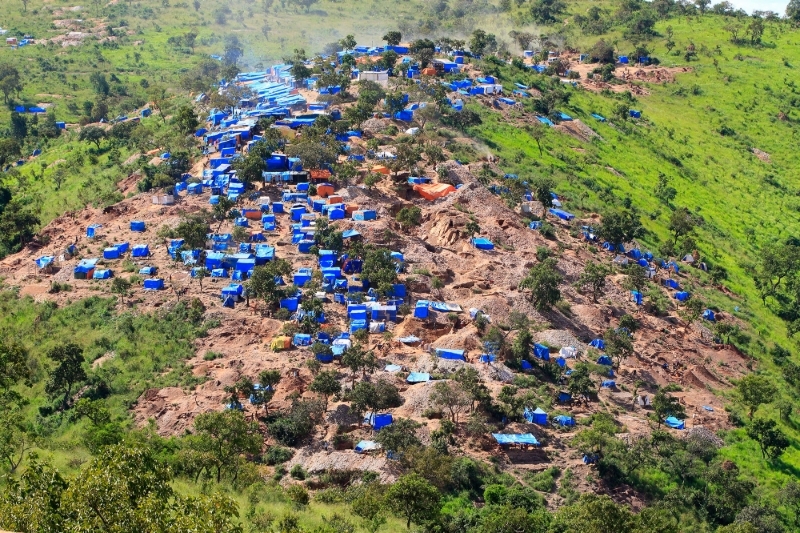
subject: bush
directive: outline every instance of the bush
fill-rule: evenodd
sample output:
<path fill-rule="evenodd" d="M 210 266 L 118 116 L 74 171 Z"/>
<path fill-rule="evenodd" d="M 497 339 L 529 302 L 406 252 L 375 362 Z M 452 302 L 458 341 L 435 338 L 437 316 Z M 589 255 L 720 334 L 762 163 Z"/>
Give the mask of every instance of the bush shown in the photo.
<path fill-rule="evenodd" d="M 293 479 L 300 480 L 305 480 L 307 473 L 300 464 L 297 464 L 292 467 L 290 471 L 290 475 Z"/>
<path fill-rule="evenodd" d="M 218 352 L 211 351 L 207 351 L 203 357 L 204 361 L 212 361 L 222 357 L 224 355 Z"/>
<path fill-rule="evenodd" d="M 282 464 L 288 461 L 293 457 L 294 453 L 292 449 L 280 446 L 271 446 L 264 455 L 264 462 L 268 465 L 273 465 Z"/>
<path fill-rule="evenodd" d="M 538 246 L 536 250 L 536 257 L 539 262 L 543 261 L 552 255 L 551 251 L 548 247 L 542 246 Z"/>
<path fill-rule="evenodd" d="M 304 507 L 308 505 L 310 498 L 308 491 L 304 487 L 300 485 L 290 485 L 286 490 L 286 495 L 292 502 L 296 507 Z"/>

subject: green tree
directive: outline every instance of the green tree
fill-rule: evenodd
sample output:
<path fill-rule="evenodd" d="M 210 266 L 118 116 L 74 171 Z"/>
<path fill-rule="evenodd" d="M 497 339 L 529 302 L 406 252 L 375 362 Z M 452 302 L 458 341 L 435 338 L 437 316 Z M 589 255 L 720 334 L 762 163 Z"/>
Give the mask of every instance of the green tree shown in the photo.
<path fill-rule="evenodd" d="M 763 458 L 767 458 L 773 461 L 782 455 L 784 451 L 790 444 L 790 442 L 783 432 L 778 428 L 776 423 L 773 419 L 755 418 L 751 423 L 747 429 L 748 436 L 759 444 Z"/>
<path fill-rule="evenodd" d="M 415 206 L 408 206 L 403 208 L 396 214 L 396 219 L 403 229 L 407 231 L 411 228 L 420 226 L 421 220 L 421 211 L 419 207 Z"/>
<path fill-rule="evenodd" d="M 552 207 L 552 195 L 551 193 L 555 185 L 552 179 L 545 177 L 537 177 L 528 181 L 530 181 L 530 188 L 533 198 L 541 203 L 546 208 Z"/>
<path fill-rule="evenodd" d="M 290 275 L 292 271 L 292 267 L 290 263 L 284 259 L 276 259 L 262 266 L 256 266 L 247 286 L 252 296 L 263 300 L 266 308 L 269 310 L 275 307 L 279 301 L 286 293 L 285 288 L 276 281 L 276 278 Z"/>
<path fill-rule="evenodd" d="M 542 311 L 548 309 L 562 298 L 558 287 L 563 280 L 563 278 L 556 268 L 558 262 L 553 258 L 548 258 L 531 268 L 528 274 L 519 284 L 519 289 L 526 289 L 530 291 L 530 299 L 536 309 Z"/>
<path fill-rule="evenodd" d="M 10 387 L 19 383 L 29 383 L 31 376 L 31 368 L 28 363 L 28 359 L 29 355 L 27 349 L 21 344 L 11 339 L 0 339 L 0 395 L 4 395 Z"/>
<path fill-rule="evenodd" d="M 401 31 L 388 31 L 382 38 L 388 45 L 395 46 L 400 44 L 402 37 Z"/>
<path fill-rule="evenodd" d="M 348 34 L 347 36 L 339 41 L 339 43 L 343 49 L 347 51 L 352 50 L 356 47 L 357 43 L 353 34 Z"/>
<path fill-rule="evenodd" d="M 661 390 L 659 390 L 654 396 L 652 400 L 652 406 L 657 418 L 659 426 L 663 422 L 665 418 L 672 416 L 680 419 L 685 416 L 685 411 L 678 399 Z"/>
<path fill-rule="evenodd" d="M 694 229 L 700 224 L 700 219 L 689 212 L 688 208 L 682 207 L 675 210 L 671 215 L 668 227 L 673 236 L 673 247 L 677 246 L 678 240 L 693 233 Z"/>
<path fill-rule="evenodd" d="M 537 120 L 531 124 L 524 127 L 525 132 L 535 141 L 541 157 L 543 153 L 541 142 L 546 135 L 546 126 Z M 552 199 L 551 199 L 548 190 L 549 205 L 552 205 Z"/>
<path fill-rule="evenodd" d="M 7 465 L 10 474 L 14 474 L 24 458 L 26 453 L 36 444 L 36 433 L 33 427 L 26 419 L 23 407 L 26 402 L 13 397 L 7 393 L 0 397 L 0 460 Z"/>
<path fill-rule="evenodd" d="M 603 337 L 606 345 L 606 352 L 618 366 L 628 357 L 632 356 L 634 352 L 631 334 L 621 329 L 616 329 L 610 328 L 605 333 Z"/>
<path fill-rule="evenodd" d="M 260 452 L 263 443 L 263 439 L 257 422 L 248 422 L 242 412 L 238 410 L 230 409 L 220 412 L 210 412 L 202 413 L 195 418 L 194 426 L 195 434 L 187 438 L 187 445 L 189 449 L 201 456 L 206 460 L 210 470 L 214 472 L 216 480 L 220 483 L 223 473 L 230 474 L 235 482 L 245 453 L 254 455 Z"/>
<path fill-rule="evenodd" d="M 325 401 L 325 409 L 327 410 L 328 401 L 331 396 L 341 393 L 341 385 L 338 380 L 337 371 L 330 371 L 323 371 L 317 374 L 309 386 L 309 390 L 317 393 L 324 397 Z"/>
<path fill-rule="evenodd" d="M 465 229 L 470 238 L 474 237 L 476 234 L 480 233 L 481 229 L 476 220 L 470 219 L 466 224 Z"/>
<path fill-rule="evenodd" d="M 471 400 L 469 396 L 457 383 L 449 381 L 437 381 L 434 385 L 433 390 L 430 395 L 430 400 L 433 405 L 444 408 L 449 412 L 451 421 L 458 424 L 458 416 L 469 408 L 471 404 Z"/>
<path fill-rule="evenodd" d="M 184 240 L 184 246 L 190 249 L 204 249 L 207 241 L 207 236 L 210 231 L 210 227 L 203 216 L 191 215 L 186 215 L 180 219 L 179 223 L 175 229 L 175 234 L 180 238 Z"/>
<path fill-rule="evenodd" d="M 796 24 L 800 22 L 800 0 L 790 0 L 787 6 L 785 11 L 786 17 Z"/>
<path fill-rule="evenodd" d="M 390 486 L 386 493 L 385 500 L 386 507 L 394 513 L 407 520 L 407 529 L 409 529 L 412 522 L 420 524 L 435 517 L 440 511 L 440 495 L 437 489 L 417 473 L 411 473 L 403 476 Z"/>
<path fill-rule="evenodd" d="M 773 383 L 767 377 L 753 374 L 749 374 L 740 380 L 736 385 L 736 389 L 741 401 L 748 409 L 748 416 L 752 420 L 754 414 L 760 405 L 772 402 L 776 398 L 777 391 Z"/>
<path fill-rule="evenodd" d="M 551 530 L 555 532 L 584 533 L 616 533 L 633 531 L 634 517 L 626 507 L 616 504 L 608 495 L 583 494 L 577 503 L 563 507 L 555 514 Z"/>
<path fill-rule="evenodd" d="M 530 12 L 534 22 L 542 24 L 549 24 L 557 21 L 557 16 L 563 13 L 566 9 L 566 4 L 561 0 L 534 0 L 531 5 Z"/>
<path fill-rule="evenodd" d="M 577 283 L 578 287 L 582 290 L 588 288 L 592 295 L 593 302 L 597 304 L 598 297 L 602 294 L 606 284 L 606 277 L 612 272 L 607 266 L 599 262 L 590 261 L 586 265 Z"/>
<path fill-rule="evenodd" d="M 627 267 L 626 272 L 626 277 L 623 283 L 623 287 L 628 290 L 633 291 L 643 292 L 647 286 L 649 281 L 647 269 L 637 264 L 632 264 Z"/>
<path fill-rule="evenodd" d="M 118 277 L 114 277 L 111 284 L 111 292 L 118 295 L 120 299 L 120 303 L 124 303 L 124 297 L 128 295 L 131 287 L 131 282 L 126 278 Z"/>
<path fill-rule="evenodd" d="M 569 378 L 567 388 L 571 395 L 576 396 L 587 397 L 594 390 L 595 385 L 591 378 L 588 366 L 584 363 L 579 363 L 573 370 Z"/>
<path fill-rule="evenodd" d="M 487 53 L 493 53 L 497 47 L 497 41 L 495 35 L 491 34 L 487 34 L 484 30 L 476 29 L 472 34 L 469 43 L 469 48 L 471 53 L 481 56 Z"/>
<path fill-rule="evenodd" d="M 81 131 L 79 136 L 79 140 L 94 143 L 98 150 L 100 146 L 100 142 L 106 137 L 106 132 L 101 128 L 94 126 L 85 126 Z"/>
<path fill-rule="evenodd" d="M 375 288 L 381 294 L 389 294 L 392 284 L 396 283 L 397 278 L 396 263 L 392 258 L 389 250 L 382 248 L 366 247 L 363 257 L 363 261 L 361 277 L 369 282 L 370 286 Z"/>
<path fill-rule="evenodd" d="M 355 387 L 355 381 L 356 377 L 359 372 L 364 372 L 367 368 L 371 366 L 376 359 L 373 352 L 364 350 L 363 346 L 358 342 L 345 351 L 341 358 L 341 364 L 350 370 L 352 374 L 351 388 Z"/>
<path fill-rule="evenodd" d="M 0 168 L 4 168 L 6 165 L 15 161 L 22 155 L 21 147 L 17 140 L 12 138 L 7 138 L 3 139 L 0 139 Z"/>
<path fill-rule="evenodd" d="M 83 367 L 84 359 L 82 348 L 75 343 L 66 343 L 50 349 L 46 354 L 49 359 L 56 363 L 56 367 L 51 372 L 49 380 L 45 387 L 45 391 L 52 396 L 63 395 L 62 408 L 67 408 L 74 385 L 87 380 L 87 375 Z"/>
<path fill-rule="evenodd" d="M 11 96 L 22 91 L 23 85 L 19 70 L 14 66 L 8 63 L 0 64 L 0 90 L 3 94 L 5 103 L 9 104 L 11 100 Z"/>
<path fill-rule="evenodd" d="M 178 131 L 185 135 L 193 133 L 197 130 L 199 123 L 197 116 L 192 107 L 188 105 L 184 105 L 179 108 L 173 119 L 173 121 Z"/>
<path fill-rule="evenodd" d="M 629 209 L 617 209 L 606 212 L 603 216 L 601 225 L 597 230 L 597 235 L 603 240 L 616 245 L 630 242 L 640 237 L 645 233 L 638 212 L 634 207 Z"/>
<path fill-rule="evenodd" d="M 420 446 L 421 442 L 416 435 L 416 431 L 421 425 L 412 420 L 405 418 L 395 418 L 391 424 L 380 429 L 375 437 L 375 441 L 381 444 L 382 448 L 387 451 L 402 452 Z"/>

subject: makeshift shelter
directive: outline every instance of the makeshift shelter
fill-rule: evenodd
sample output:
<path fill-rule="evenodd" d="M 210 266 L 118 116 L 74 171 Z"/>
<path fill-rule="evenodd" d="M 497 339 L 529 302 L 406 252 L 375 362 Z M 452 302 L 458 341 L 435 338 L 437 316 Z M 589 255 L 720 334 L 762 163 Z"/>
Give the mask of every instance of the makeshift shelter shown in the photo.
<path fill-rule="evenodd" d="M 478 237 L 480 238 L 475 238 L 471 239 L 472 243 L 474 247 L 480 250 L 493 250 L 494 246 L 490 239 Z"/>
<path fill-rule="evenodd" d="M 139 270 L 139 274 L 142 275 L 149 275 L 151 276 L 156 274 L 158 269 L 154 266 L 145 266 Z"/>
<path fill-rule="evenodd" d="M 296 346 L 311 346 L 312 342 L 312 335 L 306 334 L 296 333 L 293 338 L 293 344 Z"/>
<path fill-rule="evenodd" d="M 443 359 L 454 360 L 459 360 L 466 361 L 465 350 L 461 349 L 443 348 L 437 348 L 433 350 L 437 356 Z"/>
<path fill-rule="evenodd" d="M 680 285 L 679 285 L 678 281 L 671 279 L 664 279 L 663 282 L 664 286 L 671 289 L 678 290 L 680 289 Z"/>
<path fill-rule="evenodd" d="M 522 360 L 520 364 L 520 366 L 521 370 L 525 371 L 532 370 L 532 366 L 530 362 L 526 360 Z"/>
<path fill-rule="evenodd" d="M 87 227 L 86 234 L 88 238 L 94 238 L 97 236 L 97 232 L 102 226 L 103 225 L 96 224 L 92 224 Z"/>
<path fill-rule="evenodd" d="M 608 388 L 612 388 L 610 389 L 616 388 L 616 384 L 614 380 L 605 380 L 601 382 L 601 387 Z"/>
<path fill-rule="evenodd" d="M 597 364 L 609 366 L 610 366 L 614 365 L 610 357 L 606 355 L 601 355 L 597 360 Z"/>
<path fill-rule="evenodd" d="M 372 210 L 358 210 L 353 213 L 352 218 L 357 221 L 367 221 L 376 220 L 377 216 L 376 211 Z"/>
<path fill-rule="evenodd" d="M 164 280 L 160 278 L 153 278 L 151 279 L 145 279 L 143 285 L 145 290 L 164 290 Z"/>
<path fill-rule="evenodd" d="M 109 279 L 111 278 L 113 274 L 111 270 L 107 269 L 95 269 L 92 276 L 92 279 Z"/>
<path fill-rule="evenodd" d="M 637 291 L 631 291 L 631 297 L 632 301 L 636 303 L 636 305 L 642 305 L 643 301 L 643 295 L 641 292 Z"/>
<path fill-rule="evenodd" d="M 605 343 L 603 339 L 593 339 L 588 345 L 599 350 L 601 350 L 605 349 Z"/>
<path fill-rule="evenodd" d="M 455 187 L 449 184 L 441 183 L 436 183 L 434 184 L 422 184 L 414 185 L 413 188 L 418 194 L 427 200 L 434 201 L 456 191 Z"/>
<path fill-rule="evenodd" d="M 549 213 L 555 216 L 560 219 L 567 221 L 572 221 L 575 217 L 575 215 L 567 212 L 563 210 L 555 208 L 549 208 Z"/>
<path fill-rule="evenodd" d="M 545 361 L 549 361 L 550 357 L 549 348 L 538 343 L 534 344 L 533 353 L 534 356 Z"/>
<path fill-rule="evenodd" d="M 713 322 L 715 321 L 715 315 L 713 311 L 709 309 L 705 309 L 702 314 L 702 318 L 708 321 Z"/>
<path fill-rule="evenodd" d="M 117 246 L 113 246 L 104 249 L 103 254 L 103 259 L 108 260 L 114 260 L 120 258 L 121 254 Z"/>
<path fill-rule="evenodd" d="M 681 292 L 676 292 L 674 296 L 674 298 L 681 302 L 686 301 L 690 298 L 690 293 L 688 292 L 683 291 Z"/>
<path fill-rule="evenodd" d="M 540 446 L 538 441 L 531 433 L 521 434 L 504 434 L 492 433 L 492 436 L 501 447 L 513 445 L 534 446 Z"/>
<path fill-rule="evenodd" d="M 414 317 L 417 318 L 424 319 L 428 318 L 429 314 L 429 301 L 425 300 L 420 300 L 416 302 L 414 313 Z"/>
<path fill-rule="evenodd" d="M 287 336 L 279 336 L 274 338 L 271 342 L 271 347 L 272 351 L 276 352 L 291 349 L 291 338 Z"/>
<path fill-rule="evenodd" d="M 664 422 L 667 426 L 674 429 L 681 430 L 685 429 L 685 420 L 680 420 L 672 416 L 665 418 Z"/>
<path fill-rule="evenodd" d="M 540 425 L 546 425 L 548 418 L 547 413 L 543 410 L 538 407 L 534 410 L 530 410 L 529 408 L 525 408 L 524 413 L 524 417 L 528 422 Z"/>
<path fill-rule="evenodd" d="M 556 415 L 553 419 L 557 424 L 566 427 L 570 427 L 575 426 L 575 421 L 572 417 L 565 415 Z"/>
<path fill-rule="evenodd" d="M 572 358 L 577 357 L 578 353 L 577 348 L 570 346 L 565 346 L 560 349 L 559 352 L 560 357 L 567 358 Z"/>
<path fill-rule="evenodd" d="M 393 418 L 391 414 L 384 414 L 368 413 L 365 417 L 363 421 L 368 424 L 372 427 L 374 431 L 378 431 L 384 427 L 392 424 Z"/>
<path fill-rule="evenodd" d="M 150 253 L 148 245 L 144 244 L 145 245 L 133 245 L 131 252 L 132 257 L 136 258 L 149 257 Z"/>
<path fill-rule="evenodd" d="M 100 259 L 93 258 L 89 259 L 82 259 L 74 269 L 74 279 L 92 279 L 93 275 L 96 265 L 99 260 Z"/>
<path fill-rule="evenodd" d="M 371 451 L 375 451 L 380 449 L 380 444 L 373 441 L 366 440 L 362 440 L 355 446 L 354 451 L 357 453 L 366 453 Z"/>
<path fill-rule="evenodd" d="M 407 383 L 419 383 L 426 382 L 430 381 L 430 373 L 415 372 L 411 372 L 407 378 Z"/>
<path fill-rule="evenodd" d="M 572 397 L 570 393 L 563 390 L 559 392 L 558 399 L 559 402 L 562 403 L 570 402 L 572 399 Z"/>
<path fill-rule="evenodd" d="M 144 221 L 135 221 L 135 220 L 130 222 L 130 230 L 136 232 L 144 232 L 146 229 L 146 225 Z"/>
<path fill-rule="evenodd" d="M 55 260 L 54 256 L 42 256 L 36 259 L 35 258 L 35 263 L 40 270 L 45 270 L 50 268 Z"/>

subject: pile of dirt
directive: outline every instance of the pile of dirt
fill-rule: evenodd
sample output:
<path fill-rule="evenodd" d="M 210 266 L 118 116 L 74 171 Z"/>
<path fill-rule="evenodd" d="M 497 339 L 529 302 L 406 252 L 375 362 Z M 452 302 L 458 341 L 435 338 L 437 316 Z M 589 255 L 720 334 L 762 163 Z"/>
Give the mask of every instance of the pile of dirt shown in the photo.
<path fill-rule="evenodd" d="M 752 148 L 752 151 L 755 156 L 759 159 L 764 162 L 769 163 L 771 162 L 771 157 L 768 153 L 756 148 Z"/>
<path fill-rule="evenodd" d="M 576 120 L 567 121 L 563 122 L 555 127 L 556 130 L 569 135 L 584 142 L 591 142 L 592 138 L 600 137 L 597 133 L 588 126 L 579 120 L 575 119 Z"/>
<path fill-rule="evenodd" d="M 371 118 L 362 123 L 361 128 L 364 133 L 368 133 L 373 135 L 378 134 L 385 130 L 391 123 L 388 119 Z"/>

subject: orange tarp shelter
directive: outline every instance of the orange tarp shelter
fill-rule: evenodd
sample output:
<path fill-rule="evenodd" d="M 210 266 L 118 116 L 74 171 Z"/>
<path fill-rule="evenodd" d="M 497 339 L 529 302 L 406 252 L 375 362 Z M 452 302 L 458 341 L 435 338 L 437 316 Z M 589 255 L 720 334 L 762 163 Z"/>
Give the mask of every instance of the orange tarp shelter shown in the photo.
<path fill-rule="evenodd" d="M 435 183 L 433 184 L 418 184 L 413 186 L 413 189 L 424 198 L 430 201 L 436 200 L 456 191 L 455 187 L 451 185 L 443 183 Z"/>
<path fill-rule="evenodd" d="M 359 206 L 355 204 L 346 204 L 345 207 L 345 211 L 348 216 L 352 216 L 353 212 L 357 211 L 359 208 Z"/>
<path fill-rule="evenodd" d="M 291 338 L 287 336 L 279 336 L 274 338 L 271 342 L 271 349 L 276 352 L 278 351 L 287 350 L 291 348 Z"/>
<path fill-rule="evenodd" d="M 427 67 L 429 68 L 422 69 L 421 72 L 422 75 L 431 76 L 436 76 L 436 70 L 433 68 Z"/>
<path fill-rule="evenodd" d="M 327 200 L 329 205 L 338 204 L 344 203 L 343 202 L 343 200 L 341 196 L 337 195 L 330 195 Z"/>
<path fill-rule="evenodd" d="M 371 170 L 372 172 L 387 175 L 389 175 L 391 172 L 388 168 L 382 165 L 377 165 L 379 166 L 373 166 Z"/>
<path fill-rule="evenodd" d="M 329 184 L 321 184 L 317 186 L 317 195 L 323 198 L 333 195 L 335 191 L 333 185 Z"/>
<path fill-rule="evenodd" d="M 315 180 L 328 180 L 332 175 L 330 171 L 326 169 L 313 169 L 315 170 L 310 170 L 309 175 L 310 175 L 310 179 Z"/>

